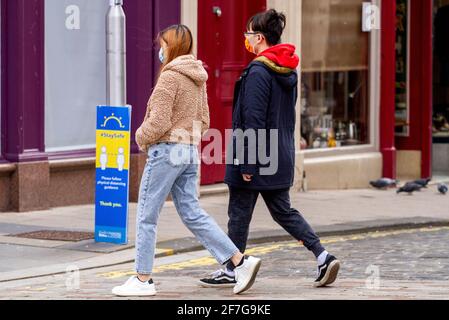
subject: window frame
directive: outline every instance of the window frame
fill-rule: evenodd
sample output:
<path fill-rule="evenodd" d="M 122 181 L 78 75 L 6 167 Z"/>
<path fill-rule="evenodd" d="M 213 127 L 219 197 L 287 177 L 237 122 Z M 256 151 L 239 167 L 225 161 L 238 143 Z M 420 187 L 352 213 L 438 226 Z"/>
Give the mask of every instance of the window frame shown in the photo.
<path fill-rule="evenodd" d="M 407 84 L 406 88 L 407 92 L 406 97 L 407 109 L 406 107 L 407 113 L 407 123 L 404 127 L 406 128 L 406 132 L 400 133 L 395 133 L 395 137 L 410 137 L 410 111 L 411 107 L 410 90 L 410 75 L 411 67 L 410 63 L 411 59 L 410 45 L 411 41 L 411 5 L 410 0 L 406 0 L 407 2 L 407 50 L 406 52 L 407 56 L 406 60 L 407 66 L 407 73 L 406 80 Z M 395 103 L 395 114 L 396 112 L 396 101 Z M 396 93 L 395 96 L 396 98 Z"/>
<path fill-rule="evenodd" d="M 368 89 L 369 127 L 368 131 L 369 143 L 355 146 L 345 146 L 333 148 L 313 149 L 308 149 L 302 150 L 305 159 L 324 157 L 330 157 L 343 155 L 354 154 L 378 152 L 380 147 L 379 127 L 380 121 L 379 117 L 380 111 L 380 85 L 381 63 L 381 34 L 380 30 L 371 30 L 369 38 L 369 52 Z M 381 12 L 381 0 L 372 0 L 371 3 L 379 8 L 379 12 Z M 302 29 L 301 31 L 301 38 L 302 36 Z"/>

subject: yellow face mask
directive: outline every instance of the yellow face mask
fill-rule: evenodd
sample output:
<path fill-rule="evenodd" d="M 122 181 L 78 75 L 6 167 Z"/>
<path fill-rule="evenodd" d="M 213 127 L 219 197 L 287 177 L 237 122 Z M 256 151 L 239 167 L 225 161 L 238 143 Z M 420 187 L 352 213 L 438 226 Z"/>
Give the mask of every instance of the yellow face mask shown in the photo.
<path fill-rule="evenodd" d="M 253 54 L 255 54 L 255 51 L 253 47 L 249 42 L 248 38 L 246 38 L 245 41 L 245 46 L 248 51 Z"/>

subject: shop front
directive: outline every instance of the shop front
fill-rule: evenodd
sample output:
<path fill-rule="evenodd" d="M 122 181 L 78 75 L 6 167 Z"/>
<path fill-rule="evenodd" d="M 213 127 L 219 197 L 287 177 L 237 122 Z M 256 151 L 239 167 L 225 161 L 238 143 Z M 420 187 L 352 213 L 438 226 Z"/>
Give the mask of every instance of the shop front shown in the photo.
<path fill-rule="evenodd" d="M 449 1 L 445 0 L 435 0 L 433 9 L 434 19 L 434 33 L 433 68 L 433 80 L 432 141 L 432 165 L 433 177 L 437 179 L 449 179 L 449 41 Z"/>
<path fill-rule="evenodd" d="M 396 0 L 396 49 L 394 58 L 396 62 L 395 75 L 395 143 L 397 151 L 397 176 L 401 179 L 408 179 L 431 176 L 431 125 L 430 121 L 432 110 L 432 68 L 431 64 L 432 58 L 432 1 L 412 0 Z"/>
<path fill-rule="evenodd" d="M 433 175 L 449 175 L 449 123 L 449 84 L 446 40 L 448 32 L 446 15 L 449 1 L 407 0 L 382 1 L 342 0 L 264 0 L 252 1 L 158 0 L 125 0 L 127 20 L 128 103 L 133 106 L 132 129 L 133 134 L 144 117 L 148 100 L 158 68 L 157 45 L 153 41 L 158 31 L 171 24 L 182 22 L 192 29 L 197 44 L 195 51 L 204 63 L 209 75 L 208 91 L 212 127 L 223 132 L 230 127 L 232 112 L 232 94 L 235 81 L 252 56 L 245 50 L 242 33 L 250 16 L 267 8 L 274 8 L 287 14 L 287 27 L 282 41 L 296 44 L 301 60 L 300 72 L 301 80 L 297 111 L 296 150 L 296 181 L 294 190 L 300 190 L 306 177 L 308 189 L 332 189 L 367 188 L 369 181 L 381 177 L 423 177 Z M 105 102 L 105 58 L 104 23 L 108 0 L 1 0 L 1 44 L 2 78 L 1 105 L 0 210 L 28 210 L 66 205 L 93 203 L 95 162 L 95 107 Z M 204 185 L 222 183 L 224 176 L 225 144 L 217 155 L 204 153 L 200 181 Z M 132 143 L 130 200 L 136 201 L 140 177 L 146 158 Z M 367 16 L 373 23 L 373 28 L 366 31 L 364 27 Z M 208 157 L 221 158 L 222 162 L 210 164 Z M 68 181 L 71 189 L 80 192 L 67 192 Z M 361 10 L 368 5 L 370 9 L 368 13 Z"/>
<path fill-rule="evenodd" d="M 93 203 L 95 192 L 95 132 L 96 106 L 106 104 L 106 42 L 105 21 L 109 0 L 1 0 L 1 59 L 2 63 L 1 100 L 0 211 L 28 211 L 61 206 Z M 157 47 L 153 40 L 161 29 L 181 21 L 181 0 L 126 0 L 124 7 L 127 17 L 127 68 L 128 104 L 133 105 L 132 122 L 132 134 L 137 129 L 144 117 L 149 96 L 154 85 L 154 78 L 158 69 Z M 132 146 L 130 188 L 130 200 L 136 202 L 141 174 L 147 156 L 139 152 L 132 135 Z"/>
<path fill-rule="evenodd" d="M 301 134 L 306 145 L 304 165 L 310 188 L 328 188 L 366 187 L 369 180 L 383 176 L 403 180 L 432 177 L 438 180 L 447 179 L 449 175 L 448 120 L 448 89 L 446 73 L 448 22 L 446 15 L 449 3 L 443 0 L 400 0 L 371 2 L 379 8 L 381 18 L 380 29 L 365 33 L 360 30 L 360 8 L 365 1 L 329 1 L 328 7 L 323 0 L 319 5 L 307 0 L 302 0 L 302 65 Z"/>
<path fill-rule="evenodd" d="M 322 1 L 302 0 L 301 49 L 302 65 L 301 99 L 298 107 L 301 113 L 301 136 L 304 148 L 304 169 L 309 188 L 316 189 L 339 189 L 365 187 L 370 179 L 376 179 L 381 175 L 382 163 L 382 156 L 379 151 L 378 126 L 379 100 L 379 76 L 380 30 L 375 28 L 369 32 L 362 31 L 363 4 L 367 1 L 357 0 L 333 1 L 328 0 Z M 372 1 L 373 22 L 380 18 L 378 14 L 379 3 Z"/>
<path fill-rule="evenodd" d="M 441 143 L 440 137 L 444 136 L 444 121 L 435 121 L 434 137 L 432 143 L 432 113 L 435 120 L 441 115 L 440 111 L 445 111 L 444 92 L 445 88 L 444 69 L 444 61 L 438 59 L 438 55 L 443 55 L 445 41 L 440 40 L 442 35 L 444 38 L 444 18 L 442 19 L 443 12 L 438 13 L 443 4 L 441 1 L 415 0 L 396 0 L 394 4 L 396 23 L 393 32 L 395 36 L 394 53 L 392 48 L 383 50 L 383 54 L 389 59 L 395 60 L 394 69 L 389 69 L 385 67 L 384 71 L 394 78 L 394 144 L 397 154 L 396 162 L 389 162 L 385 163 L 387 167 L 396 166 L 396 177 L 402 180 L 421 178 L 431 178 L 435 169 L 441 165 L 441 161 L 447 161 L 439 153 L 444 151 L 439 147 L 445 144 Z M 390 124 L 384 116 L 385 123 Z M 385 130 L 392 130 L 385 126 Z M 385 92 L 389 91 L 385 87 Z"/>
<path fill-rule="evenodd" d="M 382 173 L 382 155 L 379 151 L 378 127 L 379 119 L 380 31 L 375 28 L 370 32 L 364 32 L 362 28 L 363 0 L 320 1 L 304 0 L 280 0 L 254 1 L 241 3 L 210 1 L 188 1 L 194 9 L 197 5 L 199 10 L 189 9 L 183 17 L 183 22 L 198 30 L 199 58 L 205 62 L 210 75 L 209 92 L 212 126 L 223 130 L 230 127 L 230 109 L 234 82 L 250 58 L 245 51 L 241 34 L 244 30 L 246 20 L 253 14 L 267 7 L 287 13 L 287 27 L 282 41 L 295 44 L 301 57 L 301 94 L 297 108 L 296 161 L 295 190 L 300 190 L 305 173 L 310 188 L 331 189 L 367 187 L 369 179 L 377 179 Z M 202 165 L 202 185 L 223 182 L 224 168 L 219 165 Z M 372 8 L 380 8 L 379 3 L 374 0 Z M 301 145 L 305 145 L 306 149 L 301 151 Z"/>
<path fill-rule="evenodd" d="M 109 5 L 109 1 L 101 0 L 45 0 L 45 151 L 49 158 L 50 168 L 50 206 L 78 203 L 93 203 L 95 193 L 95 148 L 96 106 L 106 104 L 106 29 L 105 18 Z M 148 101 L 158 69 L 157 46 L 154 41 L 159 31 L 168 26 L 180 22 L 180 0 L 175 0 L 133 0 L 124 2 L 127 25 L 126 35 L 127 45 L 127 103 L 132 106 L 130 200 L 137 201 L 141 173 L 146 160 L 146 155 L 140 153 L 134 139 L 134 134 L 144 118 Z M 66 194 L 63 190 L 67 179 L 84 192 Z"/>

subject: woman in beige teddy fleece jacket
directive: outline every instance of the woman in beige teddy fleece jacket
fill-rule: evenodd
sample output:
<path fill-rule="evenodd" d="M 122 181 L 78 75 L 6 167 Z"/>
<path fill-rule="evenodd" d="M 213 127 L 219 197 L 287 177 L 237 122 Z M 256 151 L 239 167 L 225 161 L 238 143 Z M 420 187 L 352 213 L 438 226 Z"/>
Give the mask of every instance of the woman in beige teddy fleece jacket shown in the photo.
<path fill-rule="evenodd" d="M 209 113 L 207 101 L 206 82 L 209 77 L 201 62 L 192 55 L 193 39 L 190 31 L 185 25 L 174 25 L 161 32 L 159 38 L 161 49 L 159 55 L 162 65 L 158 81 L 149 101 L 146 115 L 143 123 L 136 133 L 136 141 L 141 150 L 148 153 L 148 159 L 143 173 L 140 190 L 136 223 L 136 276 L 131 277 L 124 285 L 116 287 L 112 290 L 113 294 L 120 296 L 151 296 L 157 293 L 151 276 L 154 262 L 157 224 L 160 212 L 170 192 L 174 203 L 183 222 L 221 265 L 231 262 L 236 266 L 236 279 L 233 284 L 236 295 L 249 289 L 253 284 L 261 263 L 260 259 L 252 257 L 246 258 L 217 224 L 200 206 L 196 192 L 198 179 L 198 147 L 202 135 L 209 127 Z"/>
<path fill-rule="evenodd" d="M 140 149 L 147 152 L 149 147 L 155 144 L 163 142 L 168 142 L 199 145 L 202 136 L 209 127 L 209 111 L 207 102 L 206 83 L 208 75 L 203 66 L 201 61 L 196 60 L 193 55 L 184 55 L 178 57 L 163 67 L 158 83 L 149 101 L 146 115 L 143 123 L 136 133 L 136 141 Z"/>

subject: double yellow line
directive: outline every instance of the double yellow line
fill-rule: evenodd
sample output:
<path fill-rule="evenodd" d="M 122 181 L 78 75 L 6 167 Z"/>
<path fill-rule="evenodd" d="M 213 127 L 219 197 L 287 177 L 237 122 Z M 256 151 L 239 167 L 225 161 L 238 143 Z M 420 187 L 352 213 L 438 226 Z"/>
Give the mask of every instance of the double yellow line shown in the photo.
<path fill-rule="evenodd" d="M 363 234 L 327 237 L 322 239 L 322 244 L 328 244 L 369 239 L 383 238 L 398 235 L 421 233 L 426 233 L 444 231 L 449 231 L 449 227 L 425 227 L 427 228 L 412 229 L 408 229 L 391 231 L 371 232 Z M 161 273 L 165 271 L 182 270 L 189 268 L 212 266 L 217 264 L 216 260 L 211 257 L 205 257 L 203 258 L 193 259 L 182 262 L 163 265 L 154 268 L 153 273 Z M 248 255 L 261 256 L 280 250 L 299 246 L 298 242 L 283 242 L 281 243 L 270 244 L 254 247 L 248 250 L 244 253 Z M 110 279 L 115 279 L 135 275 L 135 271 L 131 270 L 122 270 L 99 274 L 100 277 L 104 277 Z"/>

